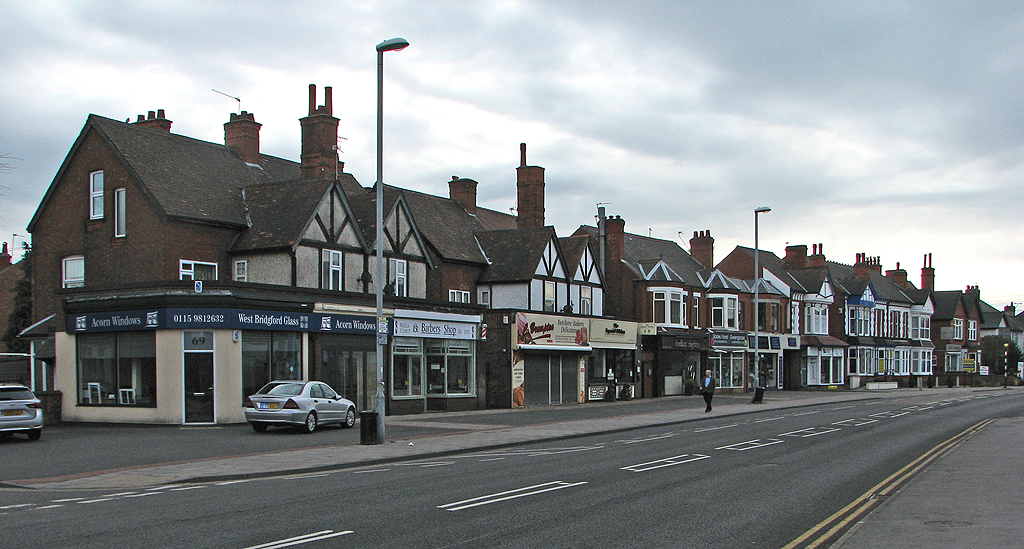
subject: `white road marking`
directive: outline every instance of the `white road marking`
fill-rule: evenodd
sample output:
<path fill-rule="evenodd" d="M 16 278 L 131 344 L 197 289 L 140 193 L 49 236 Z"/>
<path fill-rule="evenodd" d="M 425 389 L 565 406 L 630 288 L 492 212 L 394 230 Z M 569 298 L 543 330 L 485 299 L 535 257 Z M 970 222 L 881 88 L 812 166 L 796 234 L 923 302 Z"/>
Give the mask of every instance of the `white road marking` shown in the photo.
<path fill-rule="evenodd" d="M 781 434 L 780 436 L 792 436 L 805 438 L 833 432 L 840 431 L 839 428 L 812 427 L 804 429 Z"/>
<path fill-rule="evenodd" d="M 469 499 L 437 506 L 440 509 L 444 509 L 448 511 L 457 511 L 479 506 L 501 502 L 509 500 L 582 485 L 588 482 L 567 483 L 560 481 L 553 482 L 537 485 Z"/>
<path fill-rule="evenodd" d="M 626 444 L 631 444 L 665 439 L 670 438 L 676 436 L 676 433 L 666 433 L 659 435 L 653 435 L 648 437 L 633 439 L 624 439 L 616 440 L 615 442 Z"/>
<path fill-rule="evenodd" d="M 655 469 L 698 461 L 709 458 L 710 456 L 699 454 L 685 454 L 654 461 L 620 468 L 621 470 L 625 470 L 633 472 L 643 472 Z"/>
<path fill-rule="evenodd" d="M 335 532 L 331 529 L 318 532 L 312 533 L 249 547 L 244 549 L 276 549 L 332 538 L 353 533 L 353 531 L 347 531 Z"/>
<path fill-rule="evenodd" d="M 738 426 L 740 424 L 731 424 L 729 425 L 721 426 L 717 427 L 705 428 L 695 429 L 694 432 L 699 433 L 712 431 L 730 428 Z"/>
<path fill-rule="evenodd" d="M 714 448 L 717 450 L 724 450 L 743 451 L 760 448 L 776 444 L 783 443 L 784 441 L 780 439 L 770 439 L 763 441 L 759 439 L 752 440 L 725 446 Z"/>

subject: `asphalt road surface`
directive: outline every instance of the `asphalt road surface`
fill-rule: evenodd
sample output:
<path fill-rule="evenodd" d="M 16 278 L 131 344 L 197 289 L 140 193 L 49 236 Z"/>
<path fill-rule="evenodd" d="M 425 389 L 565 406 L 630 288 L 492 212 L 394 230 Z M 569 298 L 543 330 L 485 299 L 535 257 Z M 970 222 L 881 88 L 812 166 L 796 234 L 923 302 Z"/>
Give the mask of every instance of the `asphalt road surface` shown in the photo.
<path fill-rule="evenodd" d="M 601 547 L 642 548 L 782 548 L 822 520 L 931 449 L 986 419 L 1024 415 L 1024 399 L 1015 392 L 981 392 L 948 397 L 928 395 L 761 412 L 647 429 L 417 461 L 289 476 L 160 487 L 123 492 L 0 490 L 0 517 L 5 547 L 166 547 L 264 549 L 284 547 L 476 548 Z"/>

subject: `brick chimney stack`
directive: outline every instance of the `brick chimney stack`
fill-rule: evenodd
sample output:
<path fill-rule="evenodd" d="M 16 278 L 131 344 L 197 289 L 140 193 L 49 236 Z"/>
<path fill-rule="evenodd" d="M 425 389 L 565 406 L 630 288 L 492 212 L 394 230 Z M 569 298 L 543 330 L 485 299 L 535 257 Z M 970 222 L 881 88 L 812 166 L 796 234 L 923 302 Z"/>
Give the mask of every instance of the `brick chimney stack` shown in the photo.
<path fill-rule="evenodd" d="M 260 151 L 259 134 L 261 125 L 254 120 L 254 115 L 242 110 L 240 114 L 231 113 L 229 122 L 224 124 L 225 140 L 225 145 L 234 149 L 247 164 L 258 164 Z"/>
<path fill-rule="evenodd" d="M 931 253 L 924 255 L 924 265 L 921 271 L 921 289 L 930 291 L 934 290 L 935 276 L 935 271 L 932 265 L 932 254 Z"/>
<path fill-rule="evenodd" d="M 791 246 L 786 246 L 786 253 L 783 260 L 787 267 L 792 268 L 805 268 L 809 266 L 809 262 L 807 254 L 807 245 L 793 245 Z"/>
<path fill-rule="evenodd" d="M 300 172 L 302 178 L 312 178 L 335 174 L 343 166 L 338 160 L 337 148 L 339 119 L 333 116 L 332 97 L 332 87 L 324 87 L 324 105 L 316 107 L 316 84 L 309 84 L 309 116 L 300 119 L 301 131 L 301 163 Z"/>
<path fill-rule="evenodd" d="M 6 266 L 12 264 L 12 255 L 8 251 L 8 245 L 5 241 L 2 244 L 2 251 L 0 251 L 0 266 Z"/>
<path fill-rule="evenodd" d="M 906 289 L 908 286 L 908 274 L 906 270 L 900 268 L 899 262 L 898 261 L 895 269 L 885 271 L 885 276 L 890 279 L 899 286 Z"/>
<path fill-rule="evenodd" d="M 159 109 L 155 112 L 149 110 L 147 116 L 139 115 L 137 121 L 133 124 L 138 126 L 158 129 L 169 133 L 172 123 L 172 121 L 166 119 L 164 109 Z"/>
<path fill-rule="evenodd" d="M 1012 317 L 1016 317 L 1016 307 L 1014 303 L 1010 302 L 1009 304 L 1004 307 L 1004 313 Z"/>
<path fill-rule="evenodd" d="M 691 256 L 706 268 L 710 269 L 714 267 L 713 259 L 714 243 L 714 239 L 711 235 L 710 230 L 704 231 L 695 231 L 689 242 Z"/>
<path fill-rule="evenodd" d="M 857 261 L 854 266 L 854 275 L 858 278 L 865 279 L 869 278 L 871 272 L 881 275 L 881 264 L 880 257 L 876 256 L 868 256 L 862 253 L 857 255 Z"/>
<path fill-rule="evenodd" d="M 477 190 L 478 182 L 472 179 L 463 178 L 453 175 L 451 181 L 449 181 L 450 199 L 459 203 L 471 215 L 476 215 L 477 207 Z"/>
<path fill-rule="evenodd" d="M 808 266 L 817 268 L 826 267 L 826 258 L 823 252 L 823 243 L 813 245 L 813 253 L 808 259 Z"/>
<path fill-rule="evenodd" d="M 517 228 L 532 228 L 544 226 L 544 192 L 545 188 L 544 175 L 544 168 L 537 166 L 527 166 L 526 161 L 526 144 L 522 142 L 520 146 L 521 156 L 521 164 L 517 169 Z"/>

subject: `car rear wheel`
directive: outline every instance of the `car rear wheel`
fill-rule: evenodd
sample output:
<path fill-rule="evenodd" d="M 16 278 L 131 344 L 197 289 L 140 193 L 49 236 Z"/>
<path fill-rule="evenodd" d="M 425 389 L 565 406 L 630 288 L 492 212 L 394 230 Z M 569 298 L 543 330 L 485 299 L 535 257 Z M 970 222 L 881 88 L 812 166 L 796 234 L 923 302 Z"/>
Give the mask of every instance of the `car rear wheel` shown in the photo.
<path fill-rule="evenodd" d="M 39 440 L 41 437 L 41 429 L 37 429 L 27 432 L 29 440 Z"/>
<path fill-rule="evenodd" d="M 262 423 L 256 422 L 252 422 L 252 427 L 255 432 L 260 433 L 265 432 L 267 429 L 267 425 Z"/>
<path fill-rule="evenodd" d="M 349 408 L 346 412 L 345 418 L 342 424 L 342 428 L 352 428 L 355 424 L 355 413 L 354 408 Z"/>
<path fill-rule="evenodd" d="M 304 426 L 304 433 L 310 433 L 314 432 L 317 428 L 318 424 L 318 420 L 317 416 L 315 412 L 310 412 L 305 421 Z"/>

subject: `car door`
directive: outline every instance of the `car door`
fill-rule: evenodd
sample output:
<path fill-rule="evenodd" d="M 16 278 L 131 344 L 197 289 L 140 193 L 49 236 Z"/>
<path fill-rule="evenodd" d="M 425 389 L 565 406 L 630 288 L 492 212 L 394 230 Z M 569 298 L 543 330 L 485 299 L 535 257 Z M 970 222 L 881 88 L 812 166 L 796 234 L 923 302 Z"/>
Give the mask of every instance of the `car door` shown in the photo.
<path fill-rule="evenodd" d="M 344 407 L 335 391 L 326 384 L 319 384 L 325 401 L 324 408 L 329 411 L 329 416 L 331 421 L 341 421 L 344 417 L 345 411 Z"/>

